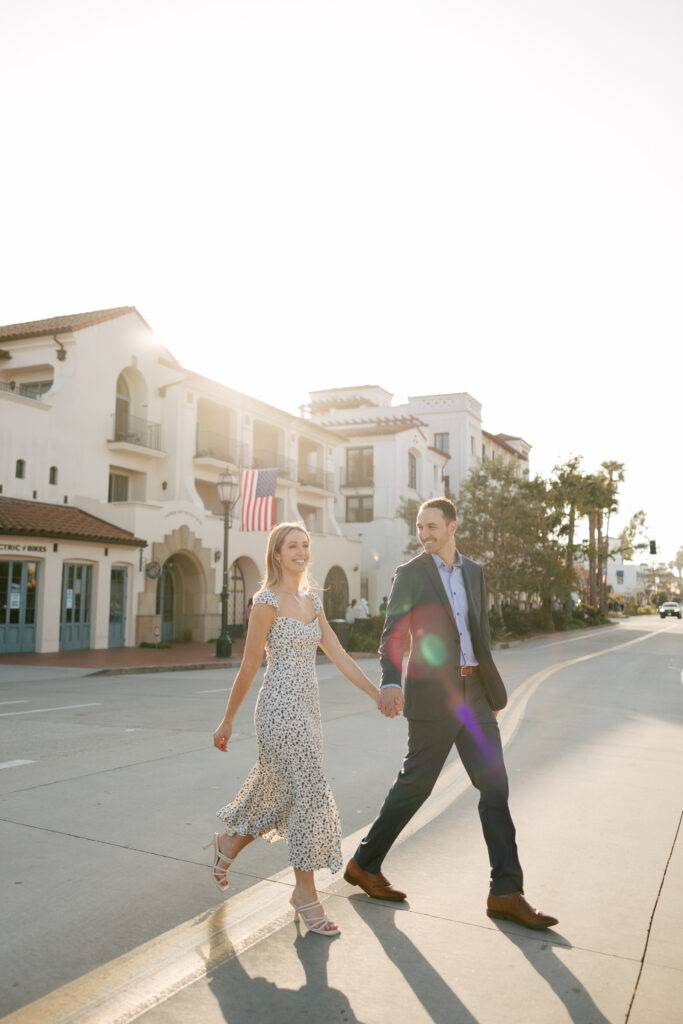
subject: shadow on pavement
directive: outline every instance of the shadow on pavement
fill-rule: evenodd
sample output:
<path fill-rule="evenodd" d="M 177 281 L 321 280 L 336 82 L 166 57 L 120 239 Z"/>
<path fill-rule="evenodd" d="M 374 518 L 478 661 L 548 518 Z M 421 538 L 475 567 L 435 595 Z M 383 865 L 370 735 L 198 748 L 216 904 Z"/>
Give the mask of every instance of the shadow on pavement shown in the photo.
<path fill-rule="evenodd" d="M 556 949 L 561 948 L 571 950 L 572 944 L 555 929 L 548 932 L 548 942 L 533 939 L 526 933 L 495 919 L 491 919 L 491 923 L 496 926 L 503 936 L 515 945 L 564 1006 L 570 1020 L 576 1024 L 611 1024 L 610 1020 L 600 1011 L 582 983 L 556 954 Z"/>
<path fill-rule="evenodd" d="M 231 1024 L 252 1024 L 256 1021 L 263 1021 L 269 1024 L 286 1024 L 306 1020 L 339 1024 L 372 1024 L 360 1020 L 354 1013 L 346 995 L 338 989 L 330 988 L 328 982 L 328 960 L 332 945 L 338 941 L 338 936 L 330 939 L 307 933 L 300 927 L 300 931 L 292 946 L 288 946 L 285 955 L 277 950 L 263 968 L 270 975 L 288 974 L 286 961 L 293 948 L 305 972 L 305 984 L 298 989 L 281 986 L 263 977 L 249 974 L 238 957 L 209 971 L 206 981 L 225 1020 Z M 223 943 L 225 937 L 218 934 L 215 939 L 217 945 Z M 209 958 L 211 962 L 212 947 Z"/>
<path fill-rule="evenodd" d="M 408 911 L 391 906 L 378 907 L 361 898 L 350 898 L 349 903 L 376 937 L 379 945 L 400 972 L 431 1019 L 437 1024 L 478 1024 L 478 1020 L 426 958 L 421 951 L 397 925 L 397 915 Z"/>

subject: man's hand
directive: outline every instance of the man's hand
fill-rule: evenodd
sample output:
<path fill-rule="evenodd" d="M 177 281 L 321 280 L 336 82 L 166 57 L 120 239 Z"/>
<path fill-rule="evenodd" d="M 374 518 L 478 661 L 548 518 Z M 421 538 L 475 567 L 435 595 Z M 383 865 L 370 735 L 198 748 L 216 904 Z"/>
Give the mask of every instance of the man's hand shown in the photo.
<path fill-rule="evenodd" d="M 378 703 L 378 707 L 382 714 L 391 719 L 402 712 L 404 705 L 404 700 L 402 691 L 399 687 L 393 686 L 388 686 L 381 689 Z"/>

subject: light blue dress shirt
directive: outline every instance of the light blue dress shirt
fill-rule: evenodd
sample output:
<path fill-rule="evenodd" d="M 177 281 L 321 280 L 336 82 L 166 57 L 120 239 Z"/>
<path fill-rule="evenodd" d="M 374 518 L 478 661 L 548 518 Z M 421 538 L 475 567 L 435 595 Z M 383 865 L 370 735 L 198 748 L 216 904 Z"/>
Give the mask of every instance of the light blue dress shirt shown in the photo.
<path fill-rule="evenodd" d="M 460 639 L 460 658 L 461 666 L 477 666 L 478 662 L 473 649 L 468 616 L 469 612 L 468 600 L 463 577 L 463 563 L 461 554 L 456 549 L 456 561 L 450 571 L 444 560 L 436 554 L 432 555 L 453 612 Z"/>

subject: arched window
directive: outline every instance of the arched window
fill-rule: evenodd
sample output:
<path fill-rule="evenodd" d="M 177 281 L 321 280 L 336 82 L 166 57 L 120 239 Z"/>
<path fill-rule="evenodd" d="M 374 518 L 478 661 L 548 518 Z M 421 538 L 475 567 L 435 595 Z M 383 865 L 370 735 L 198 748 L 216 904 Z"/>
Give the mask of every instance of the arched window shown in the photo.
<path fill-rule="evenodd" d="M 55 465 L 49 468 L 49 485 L 56 485 L 58 482 L 58 469 Z"/>
<path fill-rule="evenodd" d="M 17 459 L 16 464 L 15 475 L 17 479 L 24 479 L 26 466 L 25 460 L 21 459 Z"/>
<path fill-rule="evenodd" d="M 131 409 L 131 398 L 129 386 L 123 374 L 120 374 L 117 380 L 116 389 L 115 421 L 114 440 L 123 440 L 127 439 L 129 428 L 129 421 Z"/>
<path fill-rule="evenodd" d="M 415 455 L 411 451 L 408 454 L 408 488 L 415 490 L 417 487 L 417 460 Z"/>

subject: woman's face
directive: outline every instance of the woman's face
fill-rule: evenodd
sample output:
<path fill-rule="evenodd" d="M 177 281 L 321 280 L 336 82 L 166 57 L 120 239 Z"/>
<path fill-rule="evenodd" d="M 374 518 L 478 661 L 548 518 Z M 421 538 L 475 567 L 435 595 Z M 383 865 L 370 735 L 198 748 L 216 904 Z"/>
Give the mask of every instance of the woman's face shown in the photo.
<path fill-rule="evenodd" d="M 310 544 L 308 536 L 301 530 L 291 530 L 286 535 L 279 554 L 280 564 L 283 570 L 298 573 L 304 572 L 310 560 Z"/>

